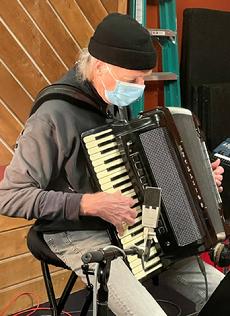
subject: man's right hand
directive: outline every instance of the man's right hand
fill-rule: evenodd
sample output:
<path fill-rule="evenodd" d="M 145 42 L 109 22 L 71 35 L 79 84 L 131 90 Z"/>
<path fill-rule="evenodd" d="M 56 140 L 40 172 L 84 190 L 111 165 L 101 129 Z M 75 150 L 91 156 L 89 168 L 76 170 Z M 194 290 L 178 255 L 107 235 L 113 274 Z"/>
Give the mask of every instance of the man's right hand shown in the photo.
<path fill-rule="evenodd" d="M 111 223 L 116 227 L 118 234 L 122 236 L 124 232 L 125 225 L 132 225 L 135 223 L 135 219 L 137 215 L 136 209 L 132 207 L 137 201 L 129 197 L 123 196 L 120 191 L 113 193 L 100 192 L 92 194 L 84 194 L 82 197 L 80 207 L 80 214 L 84 216 L 97 216 L 102 218 L 102 219 Z"/>

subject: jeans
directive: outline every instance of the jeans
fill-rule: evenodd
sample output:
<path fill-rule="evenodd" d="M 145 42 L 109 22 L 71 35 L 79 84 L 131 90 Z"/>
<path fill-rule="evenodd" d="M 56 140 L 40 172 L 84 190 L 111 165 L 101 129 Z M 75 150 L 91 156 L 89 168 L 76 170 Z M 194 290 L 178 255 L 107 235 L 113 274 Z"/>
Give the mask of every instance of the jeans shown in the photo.
<path fill-rule="evenodd" d="M 122 316 L 144 316 L 148 315 L 165 316 L 166 314 L 150 294 L 133 275 L 121 258 L 117 258 L 111 262 L 110 276 L 108 282 L 109 296 L 108 303 L 109 307 L 115 315 Z M 81 269 L 82 262 L 81 257 L 85 252 L 99 249 L 111 244 L 107 232 L 103 231 L 69 231 L 52 234 L 44 234 L 44 238 L 50 248 L 61 260 L 81 277 L 84 282 L 86 281 Z M 191 257 L 182 260 L 171 266 L 170 269 L 161 274 L 160 278 L 172 288 L 196 304 L 196 309 L 200 310 L 205 300 L 205 285 L 204 278 L 200 271 L 197 261 L 195 257 Z M 208 283 L 209 297 L 223 278 L 224 274 L 208 264 L 205 264 Z"/>

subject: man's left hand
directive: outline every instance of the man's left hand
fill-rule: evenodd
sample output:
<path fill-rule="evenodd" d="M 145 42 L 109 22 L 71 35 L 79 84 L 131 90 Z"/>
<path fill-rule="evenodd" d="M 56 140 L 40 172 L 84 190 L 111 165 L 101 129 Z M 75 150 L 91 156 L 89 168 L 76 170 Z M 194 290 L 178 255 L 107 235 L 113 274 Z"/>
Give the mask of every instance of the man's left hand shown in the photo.
<path fill-rule="evenodd" d="M 218 191 L 221 192 L 223 191 L 222 183 L 223 177 L 224 169 L 221 165 L 220 167 L 220 162 L 221 162 L 219 158 L 211 164 L 212 166 L 214 179 L 216 184 L 218 188 Z"/>

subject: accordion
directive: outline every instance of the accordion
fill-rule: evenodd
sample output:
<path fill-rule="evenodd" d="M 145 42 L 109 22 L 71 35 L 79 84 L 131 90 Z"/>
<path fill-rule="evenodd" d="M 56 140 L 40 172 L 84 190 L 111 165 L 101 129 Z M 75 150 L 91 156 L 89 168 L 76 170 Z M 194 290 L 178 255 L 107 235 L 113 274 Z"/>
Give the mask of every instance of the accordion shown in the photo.
<path fill-rule="evenodd" d="M 89 166 L 90 172 L 94 180 L 97 190 L 111 193 L 119 190 L 126 196 L 137 198 L 139 202 L 137 209 L 138 214 L 134 225 L 129 227 L 121 237 L 117 235 L 113 226 L 109 230 L 112 243 L 125 249 L 135 245 L 139 247 L 144 247 L 144 229 L 142 225 L 142 206 L 146 187 L 156 187 L 161 188 L 161 194 L 162 198 L 160 216 L 157 224 L 155 241 L 151 246 L 148 260 L 144 265 L 140 258 L 133 256 L 127 257 L 128 264 L 136 278 L 141 280 L 152 274 L 156 274 L 181 258 L 201 253 L 212 248 L 220 241 L 225 239 L 224 221 L 222 213 L 221 200 L 215 184 L 209 159 L 205 144 L 200 137 L 198 129 L 189 110 L 181 108 L 160 108 L 144 113 L 138 118 L 128 122 L 122 121 L 116 121 L 108 125 L 82 133 L 82 140 Z"/>

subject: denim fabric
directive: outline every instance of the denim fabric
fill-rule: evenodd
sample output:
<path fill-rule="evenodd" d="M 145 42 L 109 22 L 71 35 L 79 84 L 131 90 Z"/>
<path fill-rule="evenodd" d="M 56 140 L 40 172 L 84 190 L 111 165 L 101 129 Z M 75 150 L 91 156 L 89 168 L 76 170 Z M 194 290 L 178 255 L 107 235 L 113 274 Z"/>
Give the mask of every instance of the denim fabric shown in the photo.
<path fill-rule="evenodd" d="M 109 307 L 115 315 L 122 316 L 144 316 L 148 315 L 165 316 L 165 313 L 154 299 L 142 285 L 134 277 L 122 259 L 118 258 L 112 262 L 108 284 L 109 294 Z M 109 238 L 106 232 L 102 231 L 70 231 L 62 233 L 48 234 L 43 235 L 45 240 L 53 252 L 62 260 L 86 282 L 85 276 L 83 274 L 81 268 L 82 262 L 81 257 L 85 252 L 102 248 L 110 244 Z M 200 271 L 196 258 L 192 257 L 183 260 L 173 265 L 169 270 L 162 273 L 159 278 L 184 296 L 195 303 L 197 310 L 200 310 L 205 301 L 205 285 L 204 278 Z M 221 272 L 206 264 L 206 270 L 209 287 L 209 294 L 210 296 L 224 276 Z M 92 284 L 96 281 L 92 279 Z"/>

